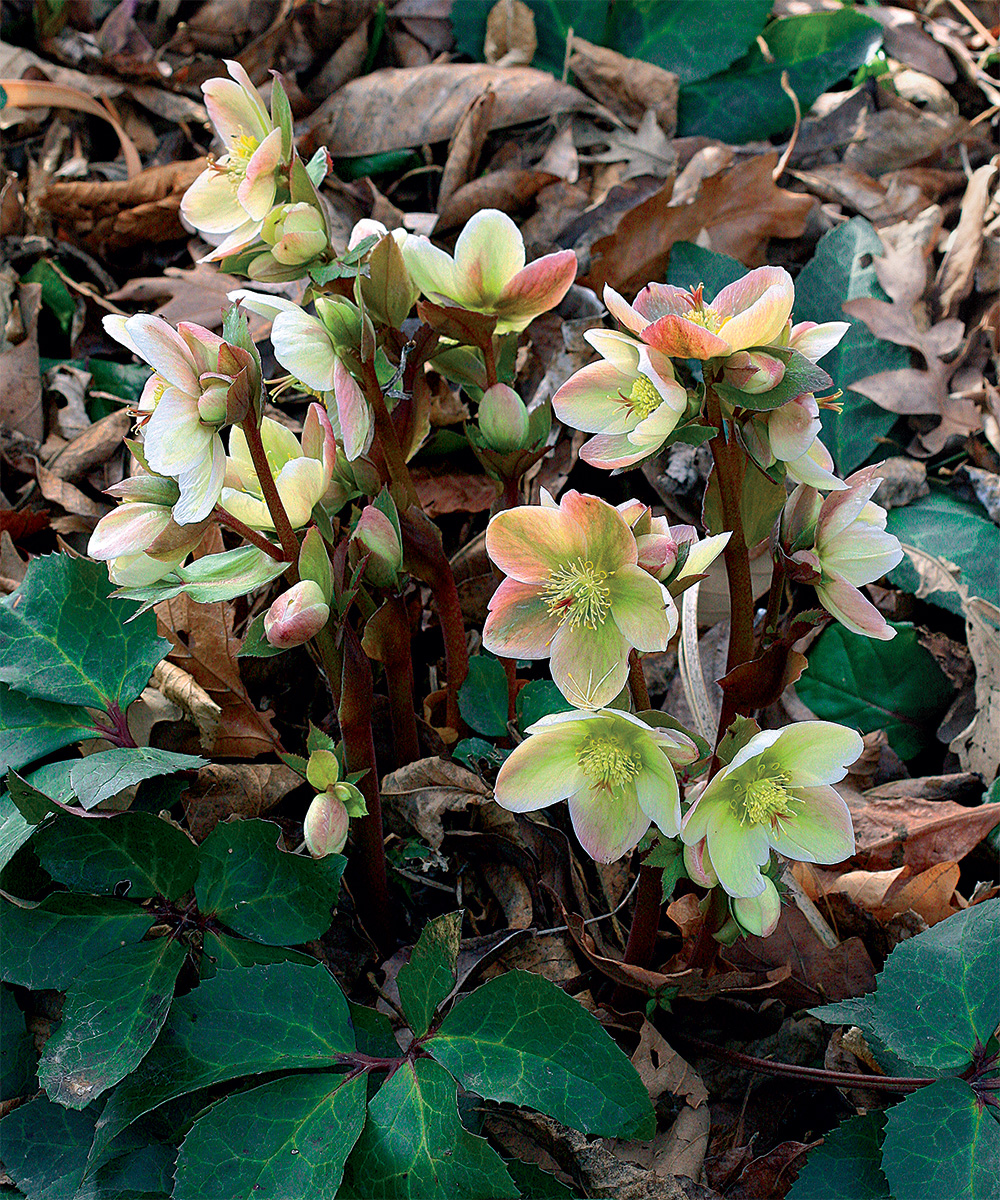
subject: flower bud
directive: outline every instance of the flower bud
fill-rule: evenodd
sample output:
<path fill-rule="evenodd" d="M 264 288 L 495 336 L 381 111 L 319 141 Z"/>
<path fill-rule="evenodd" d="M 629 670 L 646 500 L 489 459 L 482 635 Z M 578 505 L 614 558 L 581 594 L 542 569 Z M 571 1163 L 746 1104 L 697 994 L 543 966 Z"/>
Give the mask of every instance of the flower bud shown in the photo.
<path fill-rule="evenodd" d="M 693 881 L 703 887 L 710 888 L 716 886 L 719 880 L 707 852 L 706 840 L 704 839 L 693 845 L 685 845 L 683 851 L 684 865 L 688 875 Z"/>
<path fill-rule="evenodd" d="M 315 796 L 308 809 L 304 822 L 304 838 L 310 854 L 316 858 L 321 858 L 333 853 L 338 853 L 343 849 L 348 835 L 350 820 L 346 807 L 339 799 L 330 792 L 324 792 Z"/>
<path fill-rule="evenodd" d="M 368 557 L 365 573 L 366 578 L 377 586 L 387 587 L 395 584 L 398 572 L 402 569 L 402 548 L 396 528 L 388 516 L 373 505 L 367 505 L 363 511 L 353 534 L 352 539 Z"/>
<path fill-rule="evenodd" d="M 784 377 L 785 369 L 784 364 L 774 356 L 758 351 L 739 351 L 726 359 L 723 375 L 726 382 L 744 392 L 751 394 L 758 394 L 770 391 L 778 385 Z"/>
<path fill-rule="evenodd" d="M 496 384 L 485 392 L 479 406 L 478 415 L 479 428 L 489 447 L 499 453 L 510 453 L 524 447 L 528 437 L 529 417 L 525 404 L 509 386 L 502 384 Z"/>
<path fill-rule="evenodd" d="M 324 598 L 322 589 L 312 580 L 301 580 L 274 601 L 264 618 L 265 637 L 271 646 L 283 649 L 303 644 L 318 633 L 326 624 L 330 614 L 330 609 Z"/>
<path fill-rule="evenodd" d="M 331 750 L 321 750 L 312 750 L 307 764 L 306 775 L 307 781 L 318 791 L 327 791 L 340 781 L 340 767 L 335 753 Z"/>
<path fill-rule="evenodd" d="M 271 247 L 271 252 L 278 263 L 286 265 L 299 265 L 310 261 L 325 250 L 328 242 L 326 229 L 322 213 L 307 202 L 274 206 L 265 218 L 261 231 L 261 239 Z"/>
<path fill-rule="evenodd" d="M 768 937 L 773 933 L 780 919 L 781 902 L 777 891 L 770 878 L 765 877 L 765 889 L 759 896 L 749 898 L 731 897 L 730 904 L 732 914 L 742 931 L 760 937 Z"/>
<path fill-rule="evenodd" d="M 203 389 L 198 399 L 198 413 L 202 422 L 209 425 L 221 424 L 227 419 L 228 393 L 233 379 L 218 376 L 208 375 L 201 378 Z"/>

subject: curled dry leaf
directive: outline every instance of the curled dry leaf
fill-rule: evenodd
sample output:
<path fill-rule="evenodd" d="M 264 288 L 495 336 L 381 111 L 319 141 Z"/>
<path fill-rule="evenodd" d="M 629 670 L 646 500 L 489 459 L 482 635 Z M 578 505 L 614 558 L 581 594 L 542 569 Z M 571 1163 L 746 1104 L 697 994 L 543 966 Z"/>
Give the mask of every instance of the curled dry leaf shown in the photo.
<path fill-rule="evenodd" d="M 475 175 L 488 132 L 495 103 L 495 92 L 488 86 L 483 92 L 472 100 L 461 117 L 449 145 L 448 154 L 439 186 L 437 210 L 441 215 L 451 197 Z"/>
<path fill-rule="evenodd" d="M 538 46 L 534 15 L 531 9 L 521 0 L 498 0 L 488 14 L 483 52 L 486 63 L 506 66 L 531 64 Z"/>
<path fill-rule="evenodd" d="M 652 110 L 662 132 L 669 138 L 676 132 L 679 83 L 677 75 L 651 63 L 626 57 L 614 50 L 596 45 L 574 36 L 568 66 L 581 88 L 610 111 L 630 125 L 637 125 L 648 110 Z"/>
<path fill-rule="evenodd" d="M 936 291 L 940 314 L 946 318 L 954 315 L 960 302 L 971 292 L 983 244 L 984 220 L 998 163 L 996 159 L 974 171 L 963 199 L 959 222 L 952 236 L 950 247 L 941 263 L 936 282 Z"/>
<path fill-rule="evenodd" d="M 37 326 L 42 303 L 42 284 L 34 282 L 16 285 L 16 294 L 7 308 L 8 314 L 0 348 L 0 424 L 23 435 L 39 444 L 44 436 L 44 426 Z"/>
<path fill-rule="evenodd" d="M 73 480 L 78 479 L 95 467 L 107 460 L 120 445 L 132 423 L 132 418 L 125 409 L 111 413 L 90 425 L 49 460 L 46 466 L 51 475 L 63 480 Z"/>
<path fill-rule="evenodd" d="M 201 748 L 209 751 L 215 742 L 223 710 L 190 674 L 175 664 L 164 659 L 155 667 L 152 679 L 156 687 L 166 699 L 173 703 L 192 720 L 199 732 Z"/>
<path fill-rule="evenodd" d="M 445 203 L 439 206 L 439 215 L 433 231 L 435 236 L 464 224 L 477 212 L 486 208 L 493 208 L 512 214 L 521 211 L 539 191 L 558 181 L 558 176 L 536 169 L 505 168 L 473 179 L 456 190 Z"/>
<path fill-rule="evenodd" d="M 125 286 L 106 297 L 111 301 L 145 306 L 156 305 L 155 314 L 172 324 L 189 321 L 211 329 L 220 329 L 224 313 L 231 305 L 227 292 L 243 287 L 246 281 L 223 273 L 210 264 L 198 263 L 191 269 L 167 267 L 162 277 L 140 277 L 131 279 Z M 267 335 L 271 321 L 255 314 L 248 314 L 251 334 L 257 341 Z"/>
<path fill-rule="evenodd" d="M 478 776 L 456 762 L 438 757 L 430 757 L 410 764 L 386 776 L 382 781 L 382 797 L 387 823 L 408 834 L 414 832 L 434 849 L 439 849 L 444 838 L 443 816 L 448 813 L 464 811 L 470 804 L 478 805 L 491 798 L 491 790 Z"/>

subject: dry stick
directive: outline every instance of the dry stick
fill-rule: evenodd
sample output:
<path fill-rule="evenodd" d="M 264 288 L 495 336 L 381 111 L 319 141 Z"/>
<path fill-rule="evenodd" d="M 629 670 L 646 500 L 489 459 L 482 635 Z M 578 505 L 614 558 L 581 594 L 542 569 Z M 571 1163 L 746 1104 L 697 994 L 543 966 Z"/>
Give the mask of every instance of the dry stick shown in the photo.
<path fill-rule="evenodd" d="M 338 715 L 344 747 L 345 763 L 348 773 L 364 772 L 357 785 L 365 800 L 368 814 L 354 822 L 356 851 L 349 859 L 348 868 L 354 883 L 352 889 L 361 922 L 387 958 L 395 949 L 394 922 L 389 901 L 386 873 L 378 771 L 372 734 L 373 686 L 371 666 L 353 629 L 345 622 L 343 641 L 342 691 Z"/>

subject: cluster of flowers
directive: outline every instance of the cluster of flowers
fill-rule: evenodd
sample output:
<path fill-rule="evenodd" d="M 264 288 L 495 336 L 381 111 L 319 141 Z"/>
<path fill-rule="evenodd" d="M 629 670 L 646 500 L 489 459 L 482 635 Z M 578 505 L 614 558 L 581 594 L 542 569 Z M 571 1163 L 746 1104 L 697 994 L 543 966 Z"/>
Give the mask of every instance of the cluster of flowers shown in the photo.
<path fill-rule="evenodd" d="M 328 520 L 352 501 L 369 500 L 351 520 L 351 560 L 372 587 L 399 591 L 404 567 L 399 517 L 369 452 L 377 425 L 370 401 L 377 325 L 399 328 L 421 295 L 425 321 L 443 313 L 434 364 L 482 398 L 469 440 L 491 474 L 515 478 L 544 448 L 548 428 L 509 386 L 486 379 L 495 334 L 516 333 L 562 300 L 576 276 L 576 255 L 566 250 L 527 264 L 523 239 L 508 216 L 481 211 L 462 229 L 452 257 L 423 238 L 363 220 L 348 246 L 365 260 L 352 299 L 317 285 L 313 265 L 333 259 L 318 183 L 326 164 L 303 166 L 295 154 L 287 99 L 276 81 L 270 114 L 240 66 L 229 63 L 230 78 L 205 83 L 206 104 L 227 152 L 197 179 L 181 204 L 185 218 L 217 247 L 208 257 L 260 281 L 312 277 L 312 311 L 281 296 L 238 290 L 220 336 L 193 324 L 172 327 L 156 316 L 108 317 L 107 331 L 154 368 L 138 406 L 135 474 L 111 490 L 124 503 L 99 523 L 89 545 L 127 595 L 151 601 L 181 592 L 212 601 L 243 594 L 287 572 L 291 584 L 263 618 L 264 637 L 276 649 L 301 644 L 324 630 L 334 603 Z M 577 835 L 593 858 L 611 862 L 633 849 L 653 824 L 663 839 L 681 838 L 688 874 L 706 886 L 722 885 L 739 929 L 767 934 L 779 917 L 770 851 L 792 859 L 836 863 L 854 850 L 850 815 L 834 787 L 862 749 L 857 732 L 818 720 L 756 733 L 684 802 L 676 771 L 704 761 L 703 748 L 662 713 L 629 711 L 628 675 L 639 654 L 665 650 L 678 626 L 675 598 L 703 574 L 731 537 L 727 532 L 700 539 L 692 526 L 672 526 L 637 500 L 618 505 L 574 491 L 498 512 L 487 527 L 487 552 L 505 577 L 491 601 L 482 641 L 487 650 L 511 659 L 548 659 L 553 679 L 574 711 L 544 717 L 507 759 L 496 782 L 496 801 L 514 811 L 532 811 L 566 798 Z M 873 467 L 840 481 L 821 441 L 818 390 L 832 382 L 815 364 L 841 340 L 847 324 L 792 323 L 793 283 L 780 267 L 754 269 L 707 303 L 702 293 L 651 282 L 630 304 L 608 287 L 604 303 L 622 328 L 585 334 L 601 359 L 577 372 L 554 395 L 552 408 L 563 423 L 593 435 L 580 453 L 589 464 L 612 471 L 633 466 L 694 428 L 704 437 L 708 389 L 720 405 L 707 419 L 743 448 L 747 469 L 795 484 L 774 527 L 770 549 L 784 578 L 813 587 L 820 605 L 851 630 L 878 639 L 893 633 L 859 589 L 897 564 L 902 554 L 872 496 L 879 481 Z M 306 776 L 318 791 L 306 827 L 310 851 L 339 848 L 359 804 L 328 747 L 313 746 Z M 270 319 L 274 356 L 297 386 L 314 397 L 300 437 L 263 414 L 261 362 L 237 306 Z M 187 562 L 213 519 L 244 534 L 247 546 Z M 482 360 L 448 333 L 455 310 L 488 318 Z M 274 520 L 282 507 L 295 554 Z"/>

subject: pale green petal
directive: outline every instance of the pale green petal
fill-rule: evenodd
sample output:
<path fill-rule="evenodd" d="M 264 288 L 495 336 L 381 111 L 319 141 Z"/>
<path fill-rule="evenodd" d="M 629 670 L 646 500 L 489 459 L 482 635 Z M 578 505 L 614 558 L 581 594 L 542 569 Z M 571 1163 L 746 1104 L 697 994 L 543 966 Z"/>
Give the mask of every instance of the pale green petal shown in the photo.
<path fill-rule="evenodd" d="M 766 889 L 759 868 L 768 862 L 770 850 L 767 834 L 763 826 L 741 826 L 735 815 L 726 807 L 716 806 L 709 817 L 705 832 L 709 854 L 722 886 L 732 896 L 757 897 Z"/>
<path fill-rule="evenodd" d="M 777 760 L 779 767 L 789 773 L 792 787 L 834 783 L 844 778 L 850 765 L 860 757 L 863 749 L 863 739 L 854 729 L 827 721 L 811 720 L 787 725 L 781 729 L 767 758 Z"/>
<path fill-rule="evenodd" d="M 569 809 L 574 831 L 583 848 L 597 861 L 608 863 L 620 859 L 636 845 L 649 827 L 649 818 L 639 807 L 634 788 L 628 788 L 613 797 L 606 790 L 585 786 L 569 798 Z"/>
<path fill-rule="evenodd" d="M 510 217 L 496 209 L 486 209 L 475 213 L 466 224 L 457 240 L 455 248 L 455 270 L 462 296 L 472 298 L 477 306 L 488 307 L 499 298 L 509 280 L 524 268 L 526 259 L 523 239 L 519 230 Z"/>
<path fill-rule="evenodd" d="M 679 790 L 675 773 L 670 763 L 659 749 L 650 746 L 642 748 L 643 768 L 636 777 L 635 782 L 639 806 L 665 836 L 674 837 L 679 833 L 681 818 Z"/>
<path fill-rule="evenodd" d="M 732 909 L 741 926 L 754 935 L 761 937 L 767 937 L 774 931 L 780 918 L 781 901 L 774 884 L 770 878 L 765 876 L 764 881 L 765 889 L 759 896 L 751 898 L 732 897 Z"/>
<path fill-rule="evenodd" d="M 823 785 L 814 787 L 795 789 L 796 796 L 802 803 L 793 804 L 791 814 L 781 818 L 778 831 L 768 830 L 770 843 L 778 852 L 793 860 L 830 864 L 838 863 L 852 856 L 855 851 L 855 840 L 851 815 L 846 803 L 832 786 Z"/>
<path fill-rule="evenodd" d="M 676 630 L 678 621 L 676 607 L 667 590 L 650 574 L 638 566 L 627 565 L 619 569 L 608 581 L 611 589 L 611 613 L 618 628 L 628 644 L 643 652 L 664 651 Z"/>
<path fill-rule="evenodd" d="M 568 622 L 560 627 L 552 638 L 550 668 L 553 680 L 566 698 L 577 707 L 596 708 L 609 704 L 624 688 L 628 672 L 628 646 L 613 621 L 607 620 L 596 629 L 582 627 L 572 628 Z"/>
<path fill-rule="evenodd" d="M 533 811 L 567 798 L 586 784 L 586 779 L 577 762 L 577 749 L 581 736 L 571 728 L 558 728 L 531 735 L 515 749 L 500 768 L 494 790 L 494 799 L 508 811 L 522 812 Z"/>

